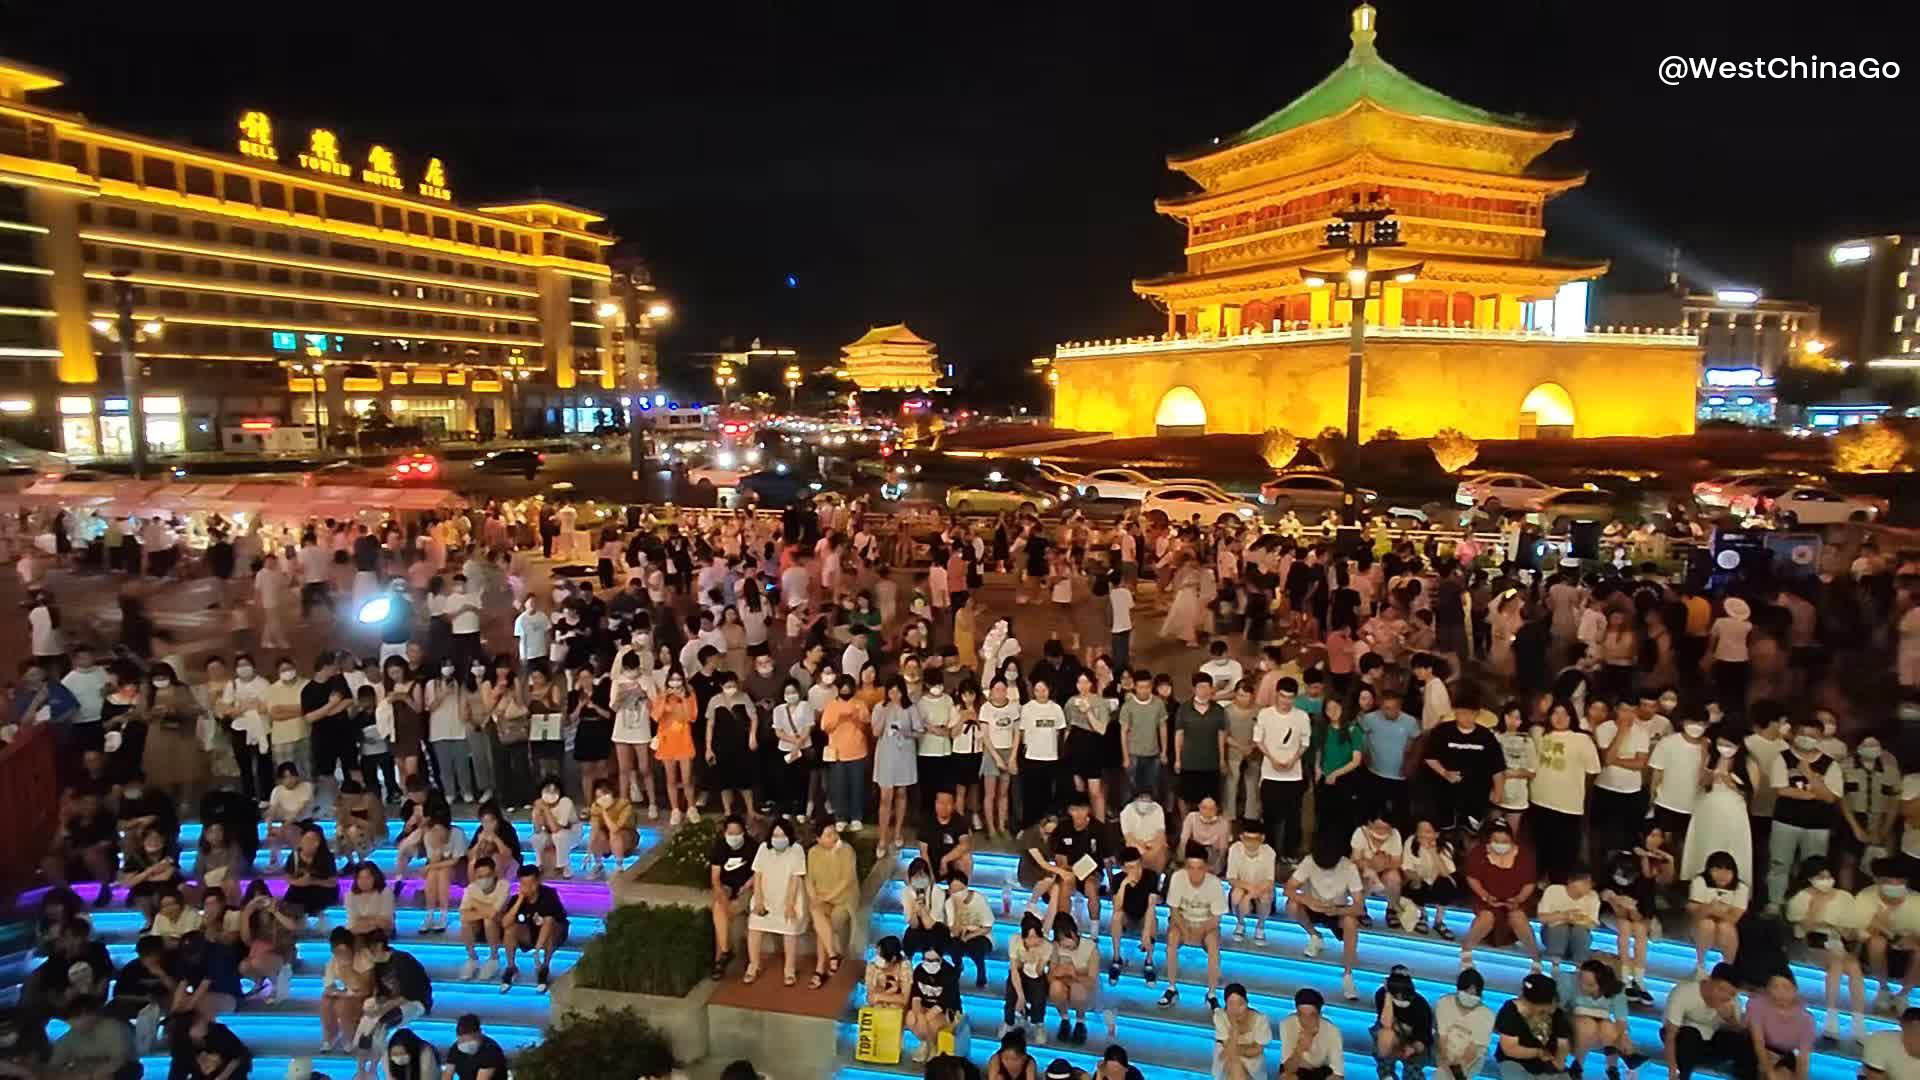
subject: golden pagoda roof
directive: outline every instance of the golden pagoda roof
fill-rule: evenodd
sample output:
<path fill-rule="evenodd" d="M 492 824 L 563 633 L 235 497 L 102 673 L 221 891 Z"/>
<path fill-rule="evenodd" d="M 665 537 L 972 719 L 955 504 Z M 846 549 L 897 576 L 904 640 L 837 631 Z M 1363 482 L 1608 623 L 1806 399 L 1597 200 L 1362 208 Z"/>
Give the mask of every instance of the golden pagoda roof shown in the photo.
<path fill-rule="evenodd" d="M 856 340 L 843 347 L 848 349 L 866 346 L 885 345 L 925 345 L 930 347 L 933 343 L 916 335 L 905 323 L 896 323 L 873 328 Z"/>
<path fill-rule="evenodd" d="M 1363 2 L 1352 11 L 1351 49 L 1345 61 L 1324 79 L 1275 112 L 1250 127 L 1193 152 L 1169 159 L 1174 163 L 1195 160 L 1335 117 L 1364 101 L 1398 114 L 1467 125 L 1545 134 L 1568 134 L 1570 129 L 1523 116 L 1498 113 L 1460 102 L 1404 74 L 1380 56 L 1374 44 L 1377 33 L 1377 13 L 1371 5 Z"/>

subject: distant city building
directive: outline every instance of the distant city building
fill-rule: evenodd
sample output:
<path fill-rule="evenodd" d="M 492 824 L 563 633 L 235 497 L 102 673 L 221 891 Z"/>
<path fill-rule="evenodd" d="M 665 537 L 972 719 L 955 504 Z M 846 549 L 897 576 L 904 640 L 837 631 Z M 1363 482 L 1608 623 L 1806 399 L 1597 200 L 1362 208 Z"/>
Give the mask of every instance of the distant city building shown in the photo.
<path fill-rule="evenodd" d="M 1920 368 L 1920 258 L 1920 233 L 1871 235 L 1844 239 L 1800 250 L 1796 259 L 1796 289 L 1819 304 L 1823 313 L 1822 335 L 1832 340 L 1829 355 L 1836 359 L 1883 368 Z"/>
<path fill-rule="evenodd" d="M 658 329 L 668 310 L 652 281 L 651 270 L 645 261 L 636 257 L 617 257 L 611 260 L 610 298 L 621 310 L 612 332 L 612 347 L 623 359 L 625 387 L 636 390 L 651 390 L 659 385 Z"/>
<path fill-rule="evenodd" d="M 880 390 L 919 390 L 936 388 L 940 377 L 934 344 L 918 336 L 902 322 L 874 328 L 842 349 L 842 360 L 847 378 L 863 391 Z"/>
<path fill-rule="evenodd" d="M 1726 420 L 1757 426 L 1772 426 L 1781 420 L 1774 384 L 1782 370 L 1811 342 L 1820 341 L 1821 310 L 1804 301 L 1770 298 L 1753 289 L 1729 287 L 1706 291 L 1688 290 L 1676 280 L 1674 287 L 1660 292 L 1623 294 L 1599 292 L 1594 301 L 1594 320 L 1598 325 L 1628 328 L 1677 325 L 1697 333 L 1702 350 L 1696 410 L 1698 420 Z"/>
<path fill-rule="evenodd" d="M 1158 338 L 1068 343 L 1057 348 L 1051 369 L 1057 426 L 1131 436 L 1170 432 L 1259 432 L 1272 426 L 1304 435 L 1346 425 L 1351 302 L 1335 291 L 1358 280 L 1366 321 L 1359 425 L 1362 438 L 1388 427 L 1408 437 L 1452 426 L 1474 437 L 1664 435 L 1693 431 L 1699 347 L 1675 322 L 1639 333 L 1594 333 L 1586 326 L 1587 290 L 1608 264 L 1545 255 L 1545 201 L 1584 182 L 1584 173 L 1552 169 L 1538 159 L 1573 132 L 1569 126 L 1491 112 L 1452 99 L 1387 64 L 1376 49 L 1376 10 L 1364 2 L 1352 12 L 1351 53 L 1335 71 L 1265 120 L 1168 161 L 1202 189 L 1156 206 L 1186 226 L 1185 266 L 1180 272 L 1134 282 L 1134 290 L 1166 313 L 1166 331 Z M 1351 277 L 1343 253 L 1322 246 L 1340 211 L 1377 202 L 1393 209 L 1403 245 L 1374 253 L 1380 275 Z"/>
<path fill-rule="evenodd" d="M 0 434 L 60 449 L 79 459 L 129 456 L 132 426 L 121 374 L 116 278 L 132 288 L 147 444 L 156 452 L 259 448 L 282 424 L 306 428 L 319 415 L 333 432 L 377 408 L 396 421 L 443 435 L 589 431 L 606 421 L 622 358 L 612 349 L 605 235 L 595 212 L 544 199 L 484 206 L 455 201 L 447 169 L 438 158 L 402 154 L 378 145 L 348 147 L 330 131 L 280 132 L 263 112 L 243 113 L 231 149 L 211 150 L 111 129 L 34 101 L 63 80 L 29 66 L 0 59 Z"/>

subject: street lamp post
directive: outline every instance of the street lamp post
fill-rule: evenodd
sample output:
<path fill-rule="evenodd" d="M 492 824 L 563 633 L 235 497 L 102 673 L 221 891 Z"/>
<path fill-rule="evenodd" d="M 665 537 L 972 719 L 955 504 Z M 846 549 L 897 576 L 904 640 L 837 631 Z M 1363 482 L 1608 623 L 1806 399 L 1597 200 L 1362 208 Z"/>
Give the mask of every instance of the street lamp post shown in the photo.
<path fill-rule="evenodd" d="M 288 366 L 291 373 L 307 377 L 309 381 L 317 452 L 324 456 L 327 448 L 326 431 L 321 409 L 321 384 L 328 361 L 317 357 L 311 357 L 306 359 L 290 361 Z"/>
<path fill-rule="evenodd" d="M 1364 364 L 1366 302 L 1383 297 L 1382 279 L 1403 283 L 1413 280 L 1422 268 L 1420 263 L 1390 268 L 1374 268 L 1369 261 L 1372 249 L 1403 246 L 1397 221 L 1379 191 L 1374 191 L 1363 207 L 1359 193 L 1354 193 L 1350 207 L 1335 213 L 1337 220 L 1326 225 L 1323 249 L 1346 251 L 1347 264 L 1335 284 L 1337 298 L 1350 303 L 1346 437 L 1351 444 L 1359 444 Z M 1302 272 L 1305 283 L 1314 288 L 1326 284 L 1326 276 L 1319 272 Z"/>
<path fill-rule="evenodd" d="M 632 319 L 629 331 L 632 341 L 628 367 L 629 403 L 628 407 L 630 478 L 638 482 L 648 450 L 640 403 L 652 388 L 641 379 L 641 354 L 645 353 L 653 371 L 656 384 L 659 364 L 657 342 L 659 326 L 673 316 L 672 308 L 666 301 L 656 297 L 647 300 L 636 318 Z"/>
<path fill-rule="evenodd" d="M 102 319 L 92 322 L 93 330 L 118 342 L 129 418 L 129 467 L 133 479 L 142 479 L 147 462 L 147 448 L 141 365 L 136 354 L 136 343 L 143 338 L 158 337 L 162 330 L 162 323 L 158 318 L 139 325 L 135 320 L 133 287 L 127 269 L 113 271 L 113 286 L 116 304 L 116 318 L 111 321 Z"/>
<path fill-rule="evenodd" d="M 784 374 L 784 381 L 789 393 L 789 413 L 796 412 L 797 391 L 803 381 L 803 374 L 797 363 L 786 367 Z"/>
<path fill-rule="evenodd" d="M 730 388 L 738 384 L 738 378 L 731 362 L 722 361 L 715 367 L 715 383 L 720 391 L 723 405 L 728 402 Z"/>

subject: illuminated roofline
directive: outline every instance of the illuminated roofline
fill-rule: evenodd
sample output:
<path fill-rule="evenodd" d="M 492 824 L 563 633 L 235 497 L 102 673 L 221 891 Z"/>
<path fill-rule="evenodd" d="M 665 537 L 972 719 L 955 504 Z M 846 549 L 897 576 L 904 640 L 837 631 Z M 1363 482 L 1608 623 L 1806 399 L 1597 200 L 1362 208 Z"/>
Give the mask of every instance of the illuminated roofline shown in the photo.
<path fill-rule="evenodd" d="M 253 287 L 245 283 L 228 285 L 223 279 L 218 280 L 160 273 L 132 272 L 123 277 L 131 283 L 159 289 L 176 289 L 368 307 L 463 317 L 497 318 L 510 321 L 536 324 L 542 321 L 539 315 L 492 308 L 459 308 L 389 297 L 370 298 L 368 294 L 322 290 Z M 83 275 L 86 279 L 107 281 L 121 279 L 121 275 L 109 271 L 88 269 Z"/>
<path fill-rule="evenodd" d="M 1590 330 L 1579 334 L 1564 335 L 1543 331 L 1502 330 L 1467 327 L 1425 326 L 1382 326 L 1368 322 L 1364 336 L 1384 340 L 1394 339 L 1522 342 L 1543 344 L 1566 343 L 1601 345 L 1648 345 L 1685 348 L 1698 347 L 1698 332 L 1681 329 Z M 1257 330 L 1232 336 L 1113 339 L 1095 342 L 1068 342 L 1055 347 L 1055 358 L 1093 357 L 1226 349 L 1349 340 L 1351 327 L 1343 324 L 1277 331 Z"/>
<path fill-rule="evenodd" d="M 122 234 L 114 230 L 84 229 L 79 232 L 80 240 L 111 244 L 335 273 L 345 273 L 437 286 L 455 285 L 480 291 L 526 298 L 539 299 L 538 291 L 450 276 L 423 277 L 414 271 L 359 263 L 322 257 L 304 258 L 262 253 L 255 249 L 174 242 L 136 234 Z"/>
<path fill-rule="evenodd" d="M 291 322 L 225 317 L 212 317 L 194 313 L 182 314 L 159 309 L 150 309 L 134 316 L 137 322 L 158 320 L 166 324 L 197 325 L 278 331 L 339 334 L 382 339 L 444 341 L 468 344 L 513 346 L 525 349 L 542 348 L 543 341 L 502 335 L 475 336 L 431 331 L 413 327 L 399 328 L 345 324 Z M 89 313 L 89 319 L 117 319 L 118 312 L 100 308 Z"/>

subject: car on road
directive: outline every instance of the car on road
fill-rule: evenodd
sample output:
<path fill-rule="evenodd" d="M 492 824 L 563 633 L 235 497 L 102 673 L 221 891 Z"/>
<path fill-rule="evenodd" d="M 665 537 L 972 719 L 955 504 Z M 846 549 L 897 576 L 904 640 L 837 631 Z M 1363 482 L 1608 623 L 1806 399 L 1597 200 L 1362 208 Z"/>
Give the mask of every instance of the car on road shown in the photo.
<path fill-rule="evenodd" d="M 959 513 L 994 513 L 1011 510 L 1027 513 L 1039 513 L 1052 510 L 1060 502 L 1055 496 L 1049 495 L 1030 485 L 1002 477 L 991 477 L 976 483 L 950 486 L 946 493 L 946 504 L 950 510 Z"/>
<path fill-rule="evenodd" d="M 1238 520 L 1243 522 L 1255 519 L 1260 511 L 1257 504 L 1225 494 L 1212 486 L 1161 484 L 1155 486 L 1140 502 L 1141 519 L 1163 518 L 1170 523 L 1184 525 L 1198 518 L 1202 524 L 1213 525 Z"/>
<path fill-rule="evenodd" d="M 771 509 L 783 508 L 816 496 L 827 489 L 827 481 L 817 474 L 793 469 L 782 464 L 744 474 L 732 485 L 736 491 L 736 501 L 743 504 L 748 503 Z"/>
<path fill-rule="evenodd" d="M 1537 513 L 1550 532 L 1565 523 L 1581 521 L 1611 522 L 1616 515 L 1615 497 L 1612 493 L 1596 489 L 1580 488 L 1559 491 L 1542 499 L 1533 512 Z"/>
<path fill-rule="evenodd" d="M 1697 482 L 1693 487 L 1694 498 L 1704 506 L 1715 508 L 1735 508 L 1736 504 L 1750 505 L 1752 497 L 1763 489 L 1784 488 L 1802 484 L 1818 485 L 1824 482 L 1818 476 L 1791 471 L 1763 471 L 1759 472 L 1731 472 L 1718 474 Z"/>
<path fill-rule="evenodd" d="M 475 473 L 518 475 L 530 480 L 539 472 L 545 461 L 545 455 L 529 448 L 507 448 L 490 452 L 475 461 L 472 467 Z"/>
<path fill-rule="evenodd" d="M 1037 486 L 1053 486 L 1063 489 L 1063 494 L 1071 494 L 1077 492 L 1084 479 L 1082 475 L 1050 462 L 1036 460 L 1029 463 Z"/>
<path fill-rule="evenodd" d="M 437 482 L 441 479 L 443 471 L 441 463 L 434 455 L 422 453 L 411 453 L 400 456 L 391 466 L 389 477 L 393 482 L 408 483 L 430 483 Z"/>
<path fill-rule="evenodd" d="M 1519 510 L 1532 511 L 1541 509 L 1545 501 L 1556 495 L 1573 489 L 1547 483 L 1527 474 L 1512 472 L 1485 472 L 1463 479 L 1457 484 L 1455 499 L 1460 505 L 1495 510 Z"/>
<path fill-rule="evenodd" d="M 1081 496 L 1090 499 L 1115 499 L 1138 501 L 1144 498 L 1157 481 L 1136 470 L 1127 468 L 1105 468 L 1086 473 L 1081 479 L 1079 490 Z"/>
<path fill-rule="evenodd" d="M 1870 497 L 1841 495 L 1827 488 L 1810 485 L 1763 487 L 1749 495 L 1741 495 L 1730 508 L 1737 514 L 1770 518 L 1781 527 L 1875 521 L 1886 512 L 1885 501 Z"/>
<path fill-rule="evenodd" d="M 1351 487 L 1341 478 L 1323 472 L 1302 471 L 1282 474 L 1265 481 L 1260 488 L 1260 501 L 1281 511 L 1337 511 L 1346 505 L 1350 492 L 1358 506 L 1366 506 L 1378 498 L 1377 492 L 1367 488 Z"/>

